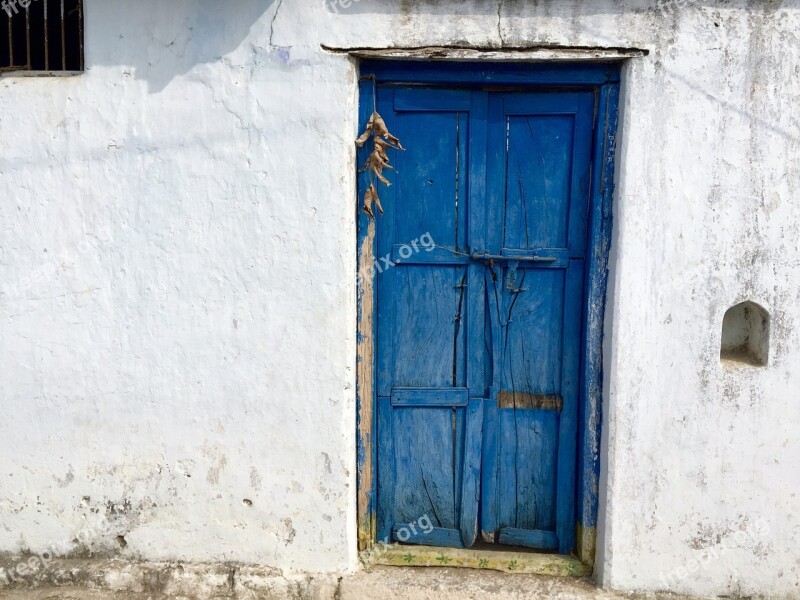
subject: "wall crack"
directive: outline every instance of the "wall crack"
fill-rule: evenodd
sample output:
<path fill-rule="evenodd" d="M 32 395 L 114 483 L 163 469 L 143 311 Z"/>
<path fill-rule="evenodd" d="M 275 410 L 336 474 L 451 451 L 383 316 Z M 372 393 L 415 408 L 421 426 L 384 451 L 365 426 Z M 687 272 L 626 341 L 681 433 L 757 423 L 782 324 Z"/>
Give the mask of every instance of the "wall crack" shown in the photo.
<path fill-rule="evenodd" d="M 499 0 L 497 10 L 497 30 L 500 46 L 501 48 L 505 47 L 505 39 L 502 30 L 502 11 L 504 3 L 504 0 Z"/>
<path fill-rule="evenodd" d="M 279 12 L 282 6 L 283 0 L 278 0 L 275 11 L 272 17 L 270 24 L 270 31 L 268 44 L 270 48 L 274 45 L 273 43 L 274 29 L 276 20 Z"/>

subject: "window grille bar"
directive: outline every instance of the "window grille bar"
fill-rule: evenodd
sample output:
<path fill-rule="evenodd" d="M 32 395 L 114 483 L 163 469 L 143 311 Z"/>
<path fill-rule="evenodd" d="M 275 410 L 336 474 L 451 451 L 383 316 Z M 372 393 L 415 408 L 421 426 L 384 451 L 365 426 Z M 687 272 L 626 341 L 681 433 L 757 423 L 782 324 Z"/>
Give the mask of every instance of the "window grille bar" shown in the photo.
<path fill-rule="evenodd" d="M 31 50 L 30 11 L 30 6 L 25 8 L 25 24 L 26 46 L 26 69 L 30 70 L 32 67 L 31 55 L 32 56 Z"/>
<path fill-rule="evenodd" d="M 12 19 L 8 17 L 8 41 L 9 49 L 8 47 L 9 55 L 9 66 L 13 66 L 14 64 L 13 40 Z"/>
<path fill-rule="evenodd" d="M 65 0 L 60 0 L 61 36 L 61 48 L 62 66 L 62 70 L 66 70 L 66 33 L 65 10 Z"/>
<path fill-rule="evenodd" d="M 78 12 L 78 22 L 79 44 L 79 55 L 80 71 L 84 71 L 84 32 L 83 9 L 83 0 L 78 0 L 76 9 Z"/>
<path fill-rule="evenodd" d="M 44 33 L 44 50 L 45 70 L 50 70 L 49 40 L 48 6 L 49 3 L 45 0 L 43 7 Z"/>

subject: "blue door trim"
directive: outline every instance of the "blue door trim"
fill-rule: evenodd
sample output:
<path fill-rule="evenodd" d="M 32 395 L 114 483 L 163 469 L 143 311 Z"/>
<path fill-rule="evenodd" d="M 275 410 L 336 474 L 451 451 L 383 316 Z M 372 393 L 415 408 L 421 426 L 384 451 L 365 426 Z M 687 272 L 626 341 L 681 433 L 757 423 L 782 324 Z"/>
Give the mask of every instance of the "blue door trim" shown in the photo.
<path fill-rule="evenodd" d="M 591 563 L 594 557 L 594 534 L 597 524 L 600 477 L 600 442 L 602 419 L 602 346 L 607 284 L 607 267 L 611 240 L 614 163 L 618 118 L 619 85 L 621 63 L 462 63 L 383 61 L 361 61 L 359 125 L 366 123 L 373 109 L 374 85 L 421 84 L 427 87 L 509 86 L 519 90 L 539 91 L 567 86 L 571 89 L 590 90 L 595 94 L 596 115 L 593 136 L 593 162 L 587 261 L 581 358 L 583 366 L 580 394 L 576 513 L 575 520 L 578 531 L 578 555 L 584 562 Z M 357 356 L 357 388 L 358 535 L 359 549 L 368 549 L 376 541 L 376 438 L 372 435 L 376 431 L 377 397 L 375 383 L 375 292 L 370 275 L 375 259 L 375 223 L 356 208 L 358 229 L 357 253 L 359 261 Z M 359 165 L 366 158 L 363 149 L 358 154 Z M 364 180 L 360 177 L 358 198 L 362 193 Z"/>

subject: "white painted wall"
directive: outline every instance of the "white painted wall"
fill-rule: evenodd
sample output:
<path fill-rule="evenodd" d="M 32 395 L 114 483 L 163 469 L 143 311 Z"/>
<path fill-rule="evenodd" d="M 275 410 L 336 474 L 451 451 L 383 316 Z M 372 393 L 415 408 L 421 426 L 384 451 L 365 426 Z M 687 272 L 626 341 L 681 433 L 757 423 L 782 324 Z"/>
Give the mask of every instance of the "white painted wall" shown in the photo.
<path fill-rule="evenodd" d="M 606 349 L 606 465 L 598 576 L 609 587 L 702 593 L 773 593 L 790 597 L 800 586 L 799 422 L 800 354 L 800 207 L 798 203 L 800 66 L 800 0 L 760 3 L 746 10 L 744 0 L 664 3 L 565 0 L 484 2 L 362 0 L 337 13 L 320 0 L 239 0 L 225 8 L 210 0 L 86 1 L 87 74 L 66 78 L 0 78 L 0 396 L 4 416 L 0 423 L 0 551 L 38 550 L 64 542 L 71 552 L 115 553 L 132 558 L 255 562 L 294 572 L 344 572 L 356 567 L 354 490 L 355 238 L 352 139 L 356 131 L 356 69 L 347 58 L 324 52 L 319 46 L 515 45 L 637 46 L 652 52 L 626 66 Z M 729 306 L 750 298 L 773 313 L 769 368 L 724 368 L 718 361 L 721 318 Z M 119 550 L 115 536 L 124 535 L 128 547 Z M 69 544 L 82 531 L 85 544 Z"/>

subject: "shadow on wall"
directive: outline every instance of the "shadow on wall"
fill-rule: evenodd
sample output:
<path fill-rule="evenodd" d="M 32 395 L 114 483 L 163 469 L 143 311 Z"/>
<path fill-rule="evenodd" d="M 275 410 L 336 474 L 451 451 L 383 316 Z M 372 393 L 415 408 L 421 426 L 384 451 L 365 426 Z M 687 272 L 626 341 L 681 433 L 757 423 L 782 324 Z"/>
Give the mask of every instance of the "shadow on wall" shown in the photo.
<path fill-rule="evenodd" d="M 86 4 L 86 30 L 94 33 L 86 39 L 86 67 L 109 65 L 129 67 L 135 79 L 147 80 L 150 93 L 159 93 L 176 77 L 186 74 L 198 65 L 215 63 L 222 57 L 238 48 L 256 26 L 264 29 L 258 40 L 267 49 L 270 45 L 271 16 L 267 13 L 274 10 L 277 0 L 237 0 L 233 3 L 221 3 L 216 0 L 145 0 L 141 2 L 127 2 L 96 0 Z"/>
<path fill-rule="evenodd" d="M 197 65 L 214 63 L 240 46 L 252 34 L 260 47 L 280 51 L 271 47 L 272 28 L 276 13 L 282 8 L 287 11 L 293 5 L 287 0 L 236 0 L 235 4 L 226 4 L 213 0 L 144 0 L 140 3 L 89 0 L 86 11 L 87 30 L 94 33 L 87 38 L 87 66 L 108 65 L 130 66 L 136 79 L 146 79 L 153 94 L 163 90 L 173 78 L 185 74 Z M 681 12 L 704 10 L 709 16 L 709 26 L 714 27 L 709 8 L 748 9 L 751 13 L 768 15 L 780 10 L 800 6 L 800 0 L 767 1 L 754 8 L 748 0 L 623 0 L 552 0 L 534 4 L 527 0 L 467 0 L 447 2 L 440 0 L 313 0 L 330 18 L 315 35 L 322 43 L 328 32 L 337 30 L 336 21 L 349 15 L 380 14 L 411 21 L 414 15 L 470 15 L 497 18 L 499 31 L 507 27 L 516 16 L 556 16 L 564 19 L 566 28 L 588 29 L 586 22 L 569 24 L 580 16 L 598 14 L 623 15 L 627 13 L 651 13 L 655 22 L 679 21 Z M 467 44 L 459 40 L 460 31 L 453 29 L 452 45 Z M 528 44 L 547 44 L 548 40 L 525 37 Z M 618 46 L 619 39 L 608 39 L 607 46 Z"/>
<path fill-rule="evenodd" d="M 286 11 L 286 18 L 298 18 L 290 0 L 239 0 L 229 5 L 213 0 L 145 0 L 141 3 L 89 0 L 86 13 L 88 31 L 86 57 L 88 67 L 107 65 L 128 67 L 135 79 L 147 81 L 150 93 L 159 93 L 175 78 L 186 74 L 199 65 L 212 65 L 239 48 L 247 38 L 254 40 L 253 58 L 248 61 L 248 69 L 262 61 L 289 63 L 289 49 L 272 45 L 276 13 Z M 565 30 L 586 33 L 594 44 L 609 47 L 624 45 L 624 31 L 614 34 L 592 30 L 591 15 L 620 15 L 619 27 L 624 28 L 624 14 L 650 14 L 654 30 L 669 31 L 671 22 L 676 29 L 684 13 L 699 12 L 706 21 L 702 34 L 712 36 L 715 46 L 724 46 L 734 33 L 726 31 L 725 18 L 715 8 L 724 8 L 727 15 L 736 10 L 748 10 L 751 45 L 756 46 L 773 13 L 800 7 L 800 0 L 767 1 L 753 5 L 747 0 L 592 0 L 551 0 L 535 3 L 525 0 L 310 0 L 325 16 L 314 24 L 309 40 L 321 44 L 335 31 L 347 37 L 347 16 L 377 14 L 396 19 L 398 27 L 393 45 L 404 46 L 403 39 L 421 39 L 411 34 L 416 28 L 413 15 L 472 15 L 496 20 L 498 34 L 489 36 L 496 46 L 547 45 L 553 41 L 540 38 L 536 17 L 553 16 L 563 19 Z M 705 89 L 702 73 L 692 74 L 673 72 L 664 66 L 663 71 L 678 87 L 731 111 L 739 113 L 763 129 L 795 141 L 800 140 L 800 125 L 794 122 L 788 127 L 755 111 L 745 112 L 728 99 L 715 97 Z M 759 89 L 758 75 L 764 71 L 758 63 L 763 57 L 754 51 L 751 90 Z M 447 38 L 450 45 L 470 45 L 455 27 Z M 641 47 L 669 44 L 668 38 L 658 39 L 633 40 Z M 794 60 L 800 57 L 800 45 L 787 43 L 786 53 Z M 524 21 L 516 16 L 528 16 Z"/>

